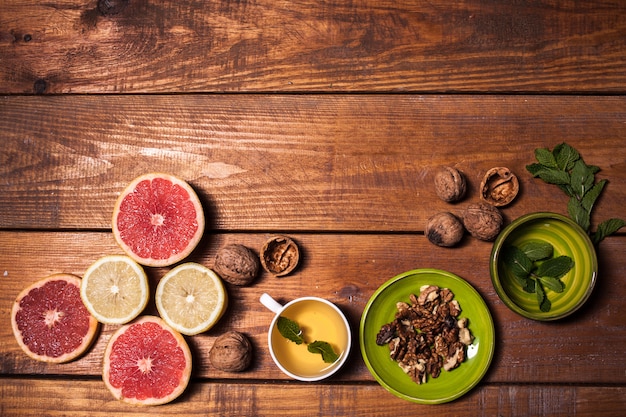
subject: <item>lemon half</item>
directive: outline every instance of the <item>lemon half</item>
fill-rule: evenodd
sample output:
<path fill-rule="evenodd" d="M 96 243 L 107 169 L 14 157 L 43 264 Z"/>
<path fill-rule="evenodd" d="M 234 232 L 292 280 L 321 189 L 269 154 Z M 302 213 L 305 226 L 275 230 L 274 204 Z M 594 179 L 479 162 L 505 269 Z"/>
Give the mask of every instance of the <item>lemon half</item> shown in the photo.
<path fill-rule="evenodd" d="M 194 335 L 208 330 L 215 325 L 225 312 L 228 301 L 227 294 L 221 279 L 214 271 L 198 263 L 190 262 L 179 265 L 163 276 L 156 289 L 155 300 L 157 309 L 162 319 L 173 328 L 185 335 Z"/>
<path fill-rule="evenodd" d="M 128 256 L 120 255 L 107 255 L 94 262 L 86 271 L 82 280 L 80 293 L 84 305 L 99 322 L 107 324 L 124 324 L 137 317 L 145 308 L 149 299 L 149 287 L 147 277 L 142 267 Z"/>

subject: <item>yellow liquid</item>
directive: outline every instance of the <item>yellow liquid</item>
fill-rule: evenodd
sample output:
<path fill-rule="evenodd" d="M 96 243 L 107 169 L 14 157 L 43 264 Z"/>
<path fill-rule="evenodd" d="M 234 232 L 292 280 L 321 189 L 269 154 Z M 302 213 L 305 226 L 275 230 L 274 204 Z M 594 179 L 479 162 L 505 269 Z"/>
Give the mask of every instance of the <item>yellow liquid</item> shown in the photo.
<path fill-rule="evenodd" d="M 306 344 L 299 345 L 283 337 L 275 325 L 272 330 L 272 342 L 276 357 L 283 367 L 293 374 L 309 378 L 318 376 L 337 366 L 346 352 L 350 335 L 347 330 L 343 320 L 339 313 L 326 304 L 315 300 L 306 300 L 296 303 L 286 308 L 280 315 L 300 324 L 305 342 L 310 343 L 316 340 L 328 342 L 340 358 L 332 364 L 324 363 L 321 354 L 308 352 Z"/>

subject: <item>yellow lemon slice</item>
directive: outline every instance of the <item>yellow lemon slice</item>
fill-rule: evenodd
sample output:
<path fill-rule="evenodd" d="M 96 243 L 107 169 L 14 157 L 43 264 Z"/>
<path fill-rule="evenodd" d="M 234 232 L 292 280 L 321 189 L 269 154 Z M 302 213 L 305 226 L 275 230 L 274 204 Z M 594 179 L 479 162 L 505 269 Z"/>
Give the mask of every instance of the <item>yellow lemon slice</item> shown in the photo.
<path fill-rule="evenodd" d="M 82 280 L 80 292 L 83 303 L 88 310 L 99 322 L 107 324 L 124 324 L 137 317 L 147 305 L 149 297 L 149 287 L 147 277 L 142 267 L 128 256 L 120 255 L 107 255 L 94 262 L 86 271 Z"/>
<path fill-rule="evenodd" d="M 157 309 L 162 319 L 173 328 L 185 335 L 194 335 L 206 331 L 216 324 L 226 310 L 228 299 L 222 281 L 216 273 L 204 266 L 197 263 L 190 262 L 179 265 L 167 273 L 160 281 L 156 289 L 155 300 Z"/>

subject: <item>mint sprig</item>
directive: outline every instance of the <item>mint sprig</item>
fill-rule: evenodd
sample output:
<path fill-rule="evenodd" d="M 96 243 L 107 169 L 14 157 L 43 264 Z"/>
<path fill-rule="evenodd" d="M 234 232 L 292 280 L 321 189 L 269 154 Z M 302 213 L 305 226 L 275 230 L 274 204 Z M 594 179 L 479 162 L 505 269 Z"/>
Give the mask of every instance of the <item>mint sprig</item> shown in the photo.
<path fill-rule="evenodd" d="M 535 177 L 541 178 L 544 182 L 558 186 L 570 199 L 567 206 L 568 214 L 590 237 L 595 247 L 606 237 L 613 234 L 626 225 L 626 221 L 617 218 L 613 218 L 600 223 L 595 233 L 590 232 L 592 210 L 608 181 L 604 179 L 596 182 L 594 175 L 600 171 L 599 167 L 592 165 L 587 165 L 578 151 L 567 143 L 563 143 L 554 147 L 552 151 L 546 148 L 535 148 L 535 155 L 537 162 L 526 166 L 527 170 Z"/>
<path fill-rule="evenodd" d="M 303 336 L 303 333 L 298 323 L 283 316 L 279 316 L 277 322 L 277 327 L 280 334 L 287 339 L 299 345 L 303 343 L 307 345 L 307 349 L 310 353 L 319 354 L 322 356 L 322 360 L 326 363 L 334 363 L 339 357 L 328 342 L 322 341 L 314 341 L 310 343 L 307 343 Z"/>
<path fill-rule="evenodd" d="M 553 257 L 553 248 L 551 244 L 541 241 L 529 241 L 518 247 L 511 245 L 503 248 L 503 260 L 508 264 L 515 279 L 525 292 L 536 294 L 541 312 L 548 312 L 551 308 L 551 303 L 545 290 L 546 288 L 557 293 L 565 291 L 565 285 L 560 279 L 574 267 L 574 262 L 569 256 L 561 256 Z"/>

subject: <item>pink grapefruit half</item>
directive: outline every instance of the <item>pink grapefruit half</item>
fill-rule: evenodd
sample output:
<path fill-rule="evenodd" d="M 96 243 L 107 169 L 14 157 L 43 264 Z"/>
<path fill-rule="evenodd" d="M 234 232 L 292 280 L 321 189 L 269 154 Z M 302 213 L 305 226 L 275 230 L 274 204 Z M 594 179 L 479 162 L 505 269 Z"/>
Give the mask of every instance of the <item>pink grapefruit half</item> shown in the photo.
<path fill-rule="evenodd" d="M 68 362 L 76 358 L 86 351 L 94 339 L 98 328 L 98 322 L 83 305 L 80 295 L 81 281 L 79 277 L 68 274 L 55 274 L 36 282 L 23 290 L 18 296 L 13 304 L 11 316 L 12 330 L 19 345 L 28 356 L 39 361 L 58 363 Z"/>
<path fill-rule="evenodd" d="M 112 223 L 112 228 L 116 241 L 125 252 L 138 263 L 148 266 L 167 266 L 178 262 L 187 257 L 195 248 L 203 235 L 205 223 L 203 210 L 198 196 L 186 182 L 172 175 L 161 173 L 149 173 L 141 176 L 133 180 L 120 195 L 114 208 Z"/>
<path fill-rule="evenodd" d="M 168 403 L 182 394 L 189 382 L 192 366 L 192 359 L 189 347 L 182 335 L 170 327 L 161 318 L 154 316 L 142 316 L 132 323 L 124 325 L 113 334 L 105 350 L 104 357 L 103 380 L 115 398 L 128 403 L 140 405 L 156 405 Z"/>

